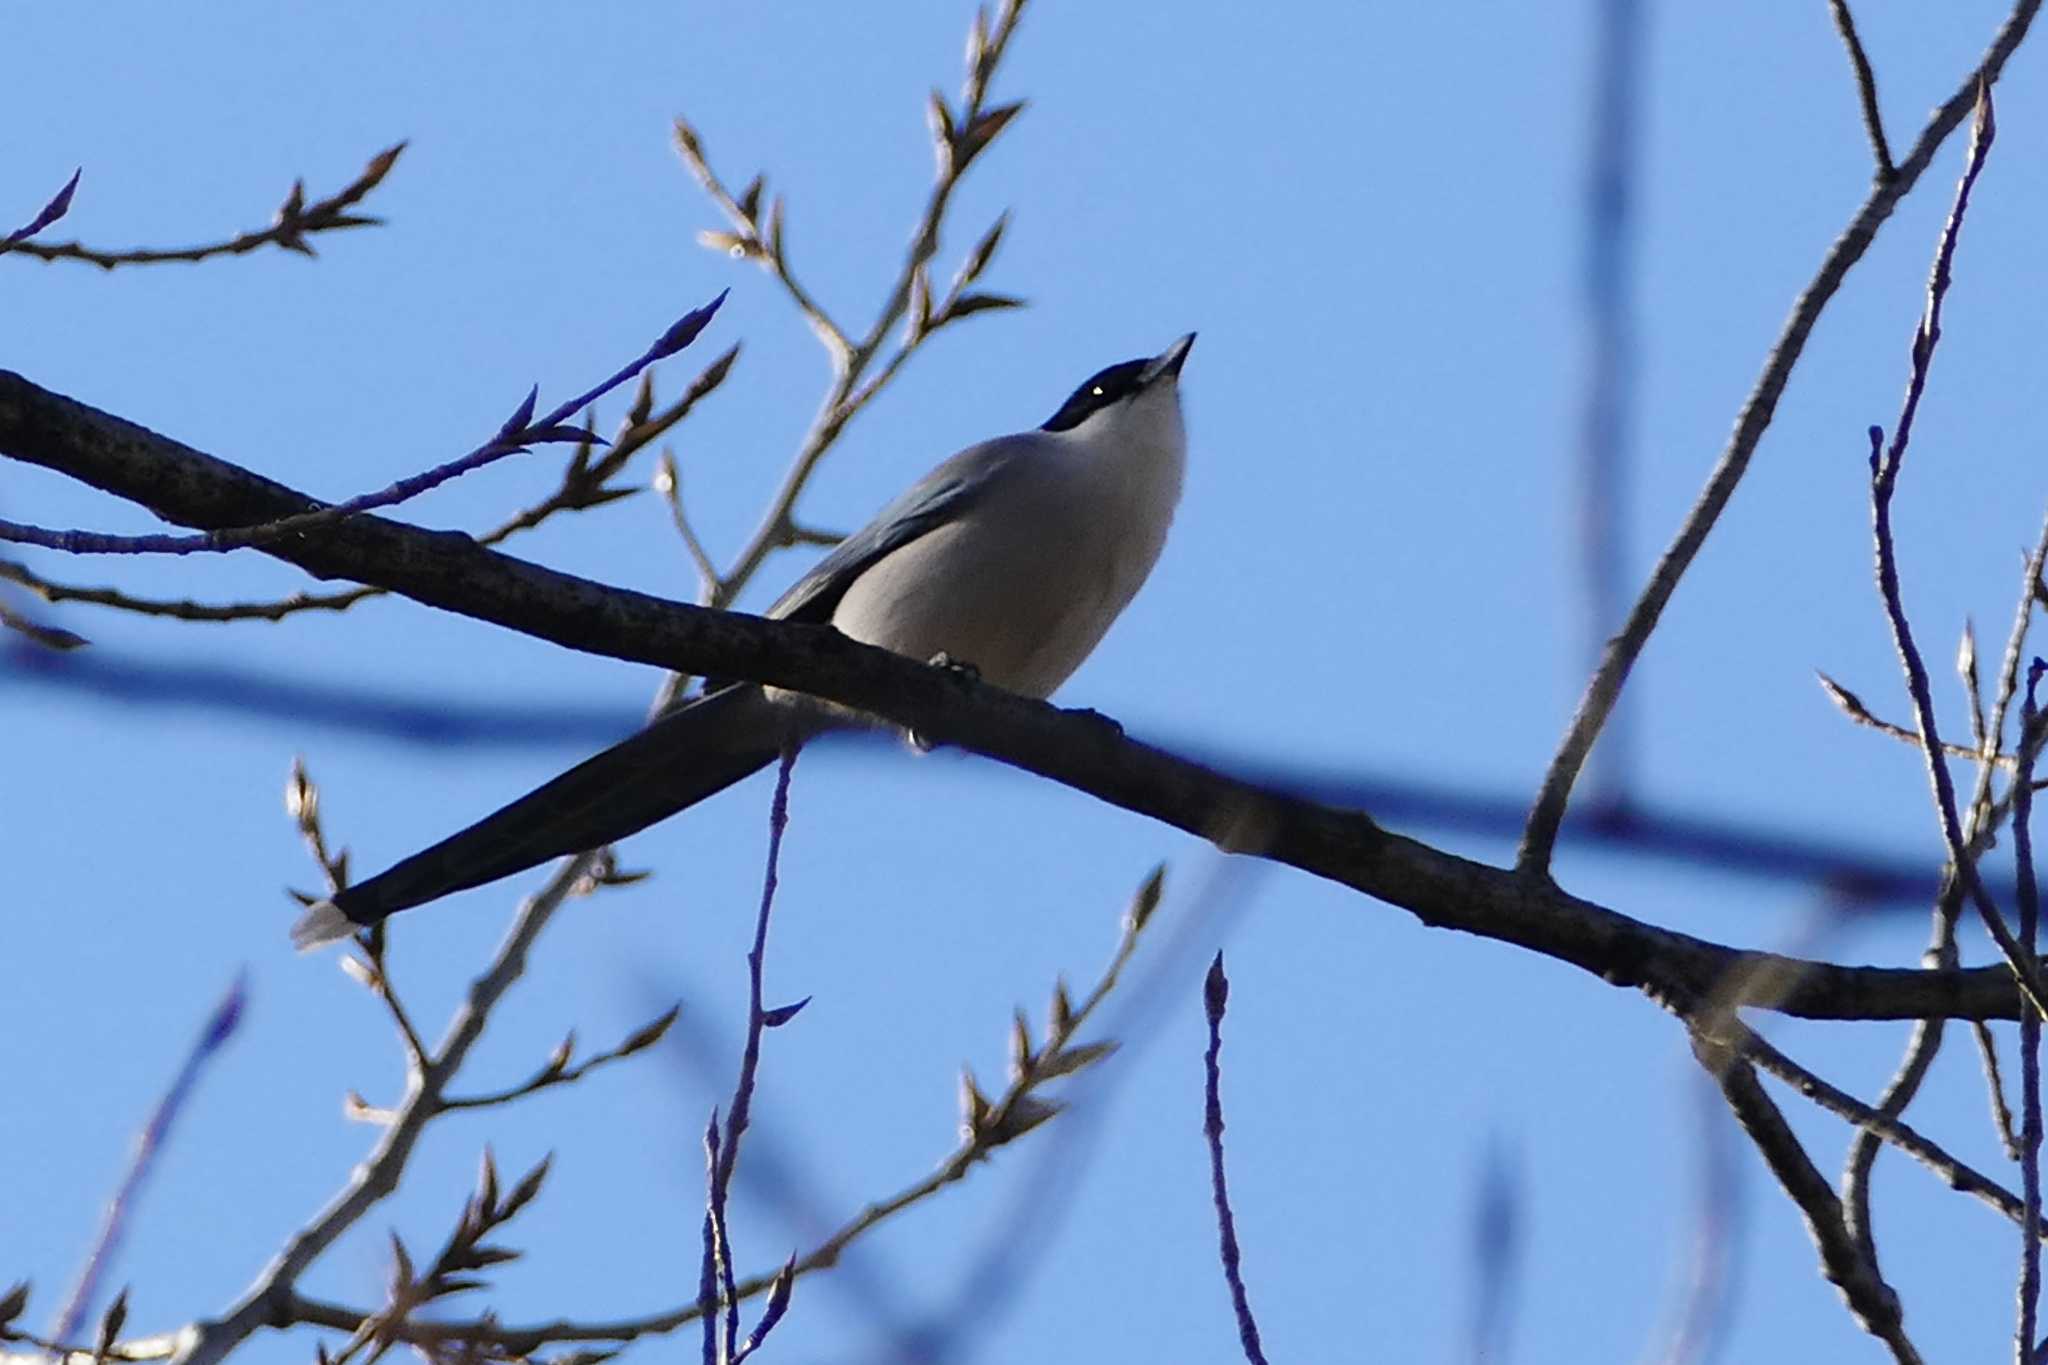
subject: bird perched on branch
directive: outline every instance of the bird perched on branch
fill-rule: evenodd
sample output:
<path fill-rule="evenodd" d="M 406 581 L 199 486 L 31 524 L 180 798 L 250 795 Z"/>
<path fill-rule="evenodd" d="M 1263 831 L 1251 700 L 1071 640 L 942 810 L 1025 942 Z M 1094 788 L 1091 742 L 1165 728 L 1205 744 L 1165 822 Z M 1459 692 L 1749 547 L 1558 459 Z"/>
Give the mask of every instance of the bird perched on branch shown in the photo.
<path fill-rule="evenodd" d="M 1144 582 L 1160 554 L 1181 491 L 1186 447 L 1177 380 L 1195 337 L 1189 333 L 1157 356 L 1110 365 L 1081 384 L 1041 428 L 973 445 L 946 460 L 834 549 L 767 610 L 772 619 L 829 624 L 856 640 L 920 660 L 945 656 L 975 669 L 988 683 L 1044 699 L 1082 663 Z M 624 838 L 725 788 L 772 762 L 784 748 L 824 729 L 857 723 L 854 717 L 794 694 L 749 683 L 718 686 L 482 820 L 309 908 L 291 931 L 301 949 L 337 940 L 406 909 Z"/>

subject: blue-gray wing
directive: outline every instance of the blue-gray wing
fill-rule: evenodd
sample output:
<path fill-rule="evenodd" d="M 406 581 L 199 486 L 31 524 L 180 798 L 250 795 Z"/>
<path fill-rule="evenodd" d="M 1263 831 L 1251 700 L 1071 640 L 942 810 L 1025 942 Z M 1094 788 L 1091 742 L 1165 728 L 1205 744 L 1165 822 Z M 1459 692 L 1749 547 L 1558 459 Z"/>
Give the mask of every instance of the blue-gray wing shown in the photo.
<path fill-rule="evenodd" d="M 765 614 L 773 618 L 820 623 L 828 622 L 849 587 L 864 571 L 889 554 L 959 516 L 981 499 L 1015 458 L 1028 458 L 1028 438 L 1011 436 L 969 447 L 948 459 L 888 505 L 864 527 L 848 536 L 772 605 Z"/>

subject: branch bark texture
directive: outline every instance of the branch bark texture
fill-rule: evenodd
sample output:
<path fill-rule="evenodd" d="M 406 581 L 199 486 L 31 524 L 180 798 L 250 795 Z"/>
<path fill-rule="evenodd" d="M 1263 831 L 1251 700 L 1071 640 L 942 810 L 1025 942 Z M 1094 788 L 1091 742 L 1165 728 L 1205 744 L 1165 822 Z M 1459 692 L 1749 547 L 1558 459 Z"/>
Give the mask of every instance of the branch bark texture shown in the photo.
<path fill-rule="evenodd" d="M 968 748 L 1245 854 L 1281 862 L 1408 910 L 1427 925 L 1473 933 L 1571 963 L 1614 985 L 1643 988 L 1655 999 L 1698 998 L 1740 983 L 1735 1001 L 1803 1017 L 1836 1019 L 2017 1018 L 2018 998 L 2004 967 L 1963 971 L 1851 967 L 1747 952 L 1662 928 L 1567 893 L 1549 881 L 1461 858 L 1382 829 L 1366 812 L 1329 805 L 1234 777 L 1129 738 L 1108 719 L 1016 697 L 959 675 L 853 642 L 832 630 L 701 608 L 568 575 L 484 548 L 470 537 L 363 515 L 257 548 L 323 579 L 349 579 L 578 650 L 681 672 L 751 679 L 816 695 L 881 717 L 931 740 Z M 303 493 L 0 370 L 0 453 L 64 474 L 145 507 L 173 524 L 203 528 L 257 524 L 325 505 Z"/>

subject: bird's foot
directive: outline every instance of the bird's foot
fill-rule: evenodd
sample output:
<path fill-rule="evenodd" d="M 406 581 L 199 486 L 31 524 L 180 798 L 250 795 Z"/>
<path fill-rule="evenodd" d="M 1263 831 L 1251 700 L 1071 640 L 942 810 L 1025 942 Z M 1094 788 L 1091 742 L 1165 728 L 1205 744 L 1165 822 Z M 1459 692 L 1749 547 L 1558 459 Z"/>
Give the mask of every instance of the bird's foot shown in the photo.
<path fill-rule="evenodd" d="M 948 652 L 942 650 L 928 660 L 929 666 L 945 671 L 957 677 L 976 682 L 981 681 L 981 670 L 971 662 L 954 659 Z"/>
<path fill-rule="evenodd" d="M 981 680 L 980 669 L 968 661 L 958 660 L 942 649 L 927 661 L 930 667 L 943 671 L 955 679 L 976 682 Z M 907 742 L 919 752 L 929 752 L 936 747 L 936 742 L 914 730 L 907 730 L 906 735 Z"/>

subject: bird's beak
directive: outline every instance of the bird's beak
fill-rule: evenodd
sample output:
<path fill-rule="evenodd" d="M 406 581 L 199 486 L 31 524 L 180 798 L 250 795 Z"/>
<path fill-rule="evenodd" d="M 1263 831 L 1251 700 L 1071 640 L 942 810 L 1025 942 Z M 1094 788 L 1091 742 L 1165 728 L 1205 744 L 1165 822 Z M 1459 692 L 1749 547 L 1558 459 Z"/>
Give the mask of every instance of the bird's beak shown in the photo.
<path fill-rule="evenodd" d="M 1140 376 L 1140 386 L 1147 386 L 1163 377 L 1177 377 L 1196 338 L 1196 334 L 1191 332 L 1178 339 L 1162 353 L 1151 360 Z"/>

